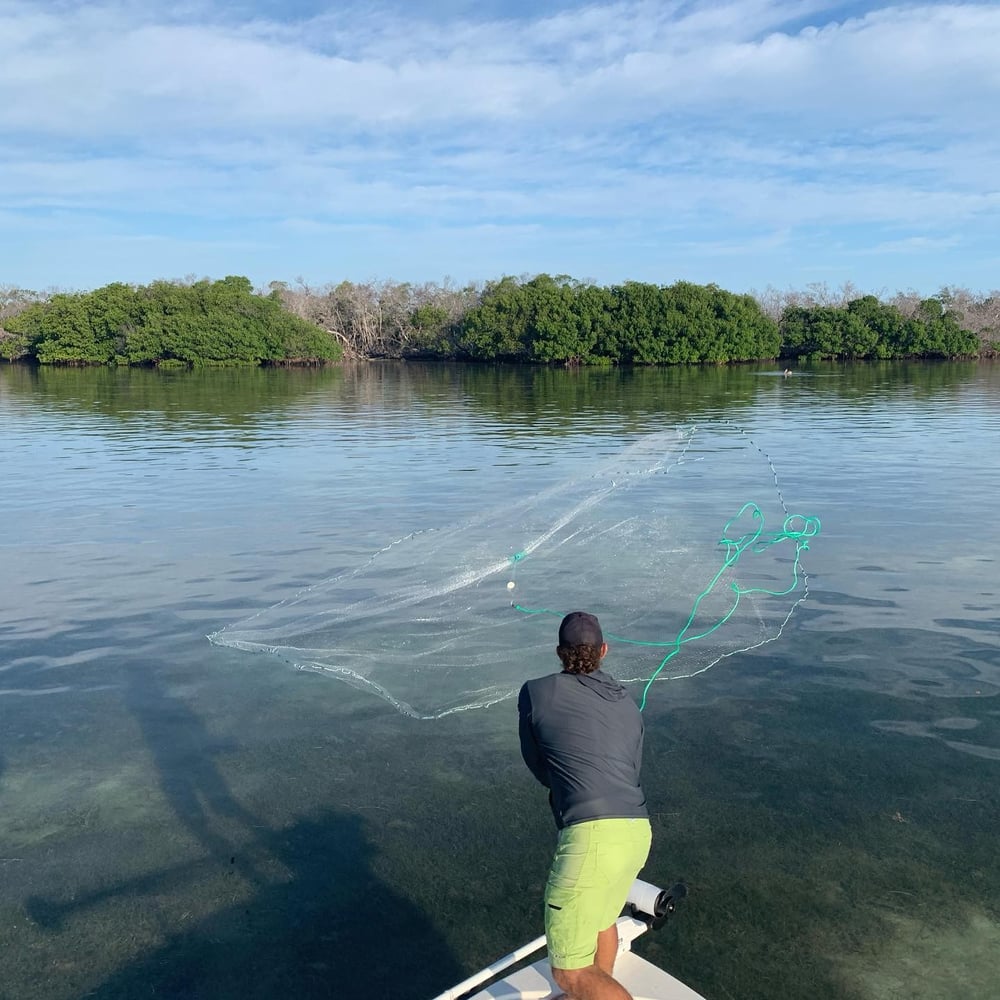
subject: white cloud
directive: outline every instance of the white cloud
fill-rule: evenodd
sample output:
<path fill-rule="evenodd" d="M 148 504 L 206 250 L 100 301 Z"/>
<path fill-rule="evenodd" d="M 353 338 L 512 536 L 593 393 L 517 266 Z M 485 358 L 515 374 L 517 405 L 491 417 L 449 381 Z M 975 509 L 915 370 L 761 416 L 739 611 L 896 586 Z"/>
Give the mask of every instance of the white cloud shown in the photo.
<path fill-rule="evenodd" d="M 280 24 L 171 23 L 127 9 L 85 7 L 67 14 L 39 15 L 32 6 L 14 4 L 0 22 L 0 84 L 9 97 L 0 108 L 0 120 L 11 128 L 75 135 L 98 128 L 112 135 L 154 136 L 158 129 L 234 132 L 250 127 L 324 128 L 340 124 L 365 132 L 388 126 L 412 129 L 477 119 L 550 128 L 554 116 L 578 115 L 577 128 L 593 117 L 601 124 L 709 111 L 767 116 L 810 115 L 847 124 L 891 119 L 899 114 L 950 115 L 954 121 L 973 120 L 1000 101 L 1000 71 L 995 54 L 1000 32 L 1000 8 L 987 4 L 886 9 L 852 21 L 788 33 L 777 30 L 798 6 L 755 2 L 687 9 L 644 3 L 601 5 L 534 21 L 438 25 L 388 18 L 378 25 L 328 15 L 302 26 L 299 38 Z"/>
<path fill-rule="evenodd" d="M 373 248 L 379 227 L 486 226 L 479 238 L 508 241 L 601 229 L 614 241 L 626 230 L 636 246 L 672 234 L 703 251 L 753 245 L 759 253 L 791 245 L 808 227 L 873 227 L 864 245 L 928 255 L 955 248 L 954 230 L 964 224 L 972 247 L 1000 217 L 1000 138 L 992 127 L 1000 101 L 1000 7 L 991 3 L 879 6 L 847 21 L 832 21 L 830 3 L 771 0 L 594 3 L 532 19 L 433 21 L 348 8 L 299 22 L 245 19 L 213 6 L 162 10 L 142 4 L 61 6 L 0 0 L 0 199 L 9 219 L 38 219 L 56 212 L 117 219 L 117 227 L 148 233 L 146 218 L 158 214 L 190 229 L 227 222 L 239 228 L 310 219 L 319 226 L 365 225 Z"/>
<path fill-rule="evenodd" d="M 930 250 L 950 249 L 960 245 L 962 239 L 957 234 L 949 237 L 934 239 L 926 237 L 913 237 L 881 243 L 865 252 L 875 254 L 904 254 L 923 253 Z"/>

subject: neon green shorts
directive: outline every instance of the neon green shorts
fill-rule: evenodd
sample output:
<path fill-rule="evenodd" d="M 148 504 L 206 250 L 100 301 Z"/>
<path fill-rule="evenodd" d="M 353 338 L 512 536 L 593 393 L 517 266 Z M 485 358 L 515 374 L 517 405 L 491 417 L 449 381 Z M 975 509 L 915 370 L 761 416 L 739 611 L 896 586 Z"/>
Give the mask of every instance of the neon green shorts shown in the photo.
<path fill-rule="evenodd" d="M 572 825 L 561 830 L 545 891 L 545 927 L 550 965 L 555 968 L 569 970 L 583 968 L 594 963 L 598 934 L 615 922 L 624 907 L 631 885 L 647 859 L 651 841 L 651 829 L 648 819 L 600 819 Z"/>

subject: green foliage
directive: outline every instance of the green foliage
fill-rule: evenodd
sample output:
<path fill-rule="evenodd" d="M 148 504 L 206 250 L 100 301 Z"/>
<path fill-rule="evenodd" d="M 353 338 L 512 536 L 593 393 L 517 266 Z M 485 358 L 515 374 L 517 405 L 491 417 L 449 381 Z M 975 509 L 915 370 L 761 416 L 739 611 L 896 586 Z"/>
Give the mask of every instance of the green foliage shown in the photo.
<path fill-rule="evenodd" d="M 788 307 L 783 313 L 780 326 L 782 335 L 781 356 L 814 360 L 858 359 L 953 358 L 978 356 L 980 348 L 979 338 L 972 332 L 962 329 L 955 314 L 946 311 L 942 301 L 935 299 L 924 300 L 913 317 L 905 318 L 894 305 L 885 304 L 870 295 L 851 301 L 845 306 L 822 306 Z"/>
<path fill-rule="evenodd" d="M 428 303 L 417 306 L 410 313 L 410 332 L 407 347 L 408 353 L 412 356 L 437 357 L 449 357 L 455 352 L 452 340 L 453 324 L 449 311 L 442 306 Z"/>
<path fill-rule="evenodd" d="M 200 281 L 188 286 L 161 281 L 142 288 L 115 283 L 88 293 L 53 296 L 48 302 L 36 304 L 6 322 L 10 330 L 33 357 L 43 364 L 157 364 L 165 367 L 273 363 L 310 363 L 339 359 L 340 347 L 326 332 L 284 310 L 279 295 L 256 296 L 247 278 L 230 276 L 219 281 Z"/>
<path fill-rule="evenodd" d="M 430 305 L 422 305 L 412 311 L 411 320 L 413 328 L 419 331 L 428 331 L 440 328 L 446 324 L 449 318 L 446 310 L 440 306 Z"/>
<path fill-rule="evenodd" d="M 664 364 L 743 361 L 777 356 L 780 341 L 776 324 L 765 316 L 752 296 L 737 296 L 715 287 L 681 282 L 667 288 L 633 281 L 609 289 L 575 282 L 568 278 L 540 275 L 524 283 L 509 277 L 486 288 L 479 305 L 466 312 L 458 345 L 464 357 L 480 360 L 551 362 L 566 364 Z"/>
<path fill-rule="evenodd" d="M 33 356 L 31 345 L 40 332 L 44 306 L 40 303 L 35 303 L 22 311 L 4 320 L 0 332 L 0 357 L 8 361 L 12 361 Z"/>
<path fill-rule="evenodd" d="M 516 278 L 507 277 L 486 286 L 480 304 L 468 312 L 464 318 L 458 342 L 459 354 L 475 360 L 523 361 L 528 359 L 525 345 L 530 321 L 530 296 Z"/>
<path fill-rule="evenodd" d="M 595 340 L 576 307 L 577 291 L 570 283 L 541 274 L 522 289 L 528 296 L 527 310 L 529 318 L 525 331 L 524 347 L 530 360 L 544 362 L 565 362 L 589 359 Z"/>
<path fill-rule="evenodd" d="M 28 338 L 24 335 L 0 327 L 0 359 L 10 362 L 27 357 L 29 353 Z"/>
<path fill-rule="evenodd" d="M 143 300 L 132 287 L 121 283 L 114 283 L 84 295 L 84 304 L 95 343 L 101 345 L 101 354 L 108 353 L 100 360 L 124 362 L 126 356 L 128 334 L 145 325 L 147 313 Z"/>
<path fill-rule="evenodd" d="M 91 333 L 83 296 L 61 294 L 55 296 L 42 306 L 38 326 L 38 335 L 30 341 L 30 346 L 37 359 L 43 363 L 100 363 L 109 360 L 107 356 L 102 356 L 101 348 Z"/>

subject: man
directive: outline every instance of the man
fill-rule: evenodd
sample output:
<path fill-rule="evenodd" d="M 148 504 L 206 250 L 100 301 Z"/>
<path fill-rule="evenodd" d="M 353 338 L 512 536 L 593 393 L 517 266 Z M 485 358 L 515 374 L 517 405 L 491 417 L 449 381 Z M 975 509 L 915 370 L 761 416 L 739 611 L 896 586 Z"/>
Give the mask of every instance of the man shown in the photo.
<path fill-rule="evenodd" d="M 557 651 L 563 671 L 524 683 L 518 698 L 521 755 L 536 778 L 550 790 L 549 799 L 560 835 L 545 890 L 545 925 L 550 965 L 557 985 L 573 1000 L 631 1000 L 630 994 L 611 976 L 619 944 L 615 923 L 624 906 L 630 886 L 648 857 L 651 835 L 644 794 L 639 781 L 644 726 L 638 708 L 623 686 L 599 669 L 608 650 L 597 618 L 586 612 L 572 612 L 561 621 Z"/>

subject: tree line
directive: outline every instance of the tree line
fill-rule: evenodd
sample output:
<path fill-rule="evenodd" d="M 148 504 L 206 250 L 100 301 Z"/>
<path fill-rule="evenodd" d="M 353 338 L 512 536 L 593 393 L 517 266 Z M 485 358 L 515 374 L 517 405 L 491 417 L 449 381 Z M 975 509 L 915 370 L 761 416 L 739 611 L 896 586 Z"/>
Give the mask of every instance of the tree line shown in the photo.
<path fill-rule="evenodd" d="M 397 358 L 401 357 L 570 364 L 632 363 L 642 364 L 812 358 L 988 357 L 1000 351 L 1000 291 L 979 297 L 962 289 L 945 288 L 933 299 L 902 292 L 886 302 L 846 285 L 833 292 L 824 285 L 810 285 L 806 290 L 735 295 L 713 285 L 701 286 L 684 282 L 663 286 L 633 282 L 607 287 L 544 274 L 529 278 L 506 277 L 480 286 L 345 282 L 320 288 L 273 283 L 289 310 L 333 332 L 341 341 L 347 356 Z"/>
<path fill-rule="evenodd" d="M 30 358 L 46 364 L 174 364 L 178 365 L 318 363 L 344 358 L 414 358 L 571 365 L 722 363 L 763 360 L 939 358 L 990 357 L 1000 354 L 1000 292 L 980 297 L 961 289 L 945 288 L 933 299 L 904 292 L 887 301 L 846 286 L 835 292 L 813 285 L 803 292 L 735 294 L 715 286 L 680 282 L 667 286 L 635 282 L 606 286 L 545 274 L 457 287 L 450 283 L 343 282 L 318 288 L 276 282 L 255 293 L 247 278 L 229 277 L 220 281 L 156 282 L 144 288 L 117 283 L 91 292 L 40 296 L 17 289 L 0 289 L 0 358 Z"/>

